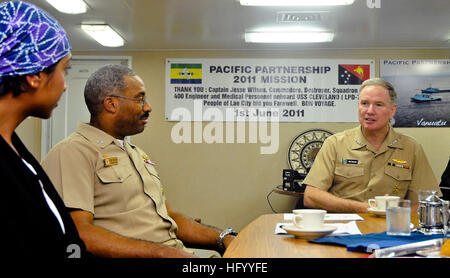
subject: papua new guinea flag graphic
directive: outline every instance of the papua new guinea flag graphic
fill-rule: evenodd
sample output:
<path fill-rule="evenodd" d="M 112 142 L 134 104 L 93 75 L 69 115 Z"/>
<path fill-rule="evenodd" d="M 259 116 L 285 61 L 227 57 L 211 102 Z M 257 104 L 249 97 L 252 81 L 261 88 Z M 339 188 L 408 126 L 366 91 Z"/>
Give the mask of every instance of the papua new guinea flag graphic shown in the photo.
<path fill-rule="evenodd" d="M 339 66 L 338 75 L 339 73 L 338 80 L 338 84 L 341 85 L 357 85 L 361 84 L 366 80 L 370 78 L 370 65 L 364 65 L 344 64 L 340 64 Z"/>

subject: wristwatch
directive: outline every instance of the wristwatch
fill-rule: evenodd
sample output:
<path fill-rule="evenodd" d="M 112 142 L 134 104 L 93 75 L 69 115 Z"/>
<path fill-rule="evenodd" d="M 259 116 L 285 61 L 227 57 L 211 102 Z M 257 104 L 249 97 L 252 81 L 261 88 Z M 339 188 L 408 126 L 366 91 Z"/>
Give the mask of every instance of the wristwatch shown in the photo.
<path fill-rule="evenodd" d="M 232 228 L 228 228 L 224 230 L 220 233 L 220 234 L 217 240 L 217 244 L 221 250 L 225 250 L 225 247 L 223 243 L 223 239 L 225 236 L 230 234 L 236 236 L 238 233 Z"/>

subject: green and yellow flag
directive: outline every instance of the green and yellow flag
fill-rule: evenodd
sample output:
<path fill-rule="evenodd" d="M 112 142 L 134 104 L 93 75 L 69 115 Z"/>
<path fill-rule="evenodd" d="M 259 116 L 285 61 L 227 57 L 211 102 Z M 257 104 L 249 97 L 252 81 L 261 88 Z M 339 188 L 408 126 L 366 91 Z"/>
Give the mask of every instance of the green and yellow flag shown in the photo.
<path fill-rule="evenodd" d="M 170 83 L 173 84 L 201 84 L 202 82 L 202 64 L 171 64 L 171 79 Z"/>

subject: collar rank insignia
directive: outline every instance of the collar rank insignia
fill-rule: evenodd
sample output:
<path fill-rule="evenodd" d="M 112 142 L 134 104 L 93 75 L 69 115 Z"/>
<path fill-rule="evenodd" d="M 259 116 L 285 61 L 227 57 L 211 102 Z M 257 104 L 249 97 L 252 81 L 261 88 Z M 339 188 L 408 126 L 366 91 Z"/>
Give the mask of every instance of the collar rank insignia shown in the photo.
<path fill-rule="evenodd" d="M 396 139 L 390 144 L 388 145 L 391 146 L 392 146 L 396 144 L 396 143 L 400 140 Z"/>
<path fill-rule="evenodd" d="M 354 140 L 357 144 L 362 146 L 363 144 L 361 141 L 355 138 Z"/>

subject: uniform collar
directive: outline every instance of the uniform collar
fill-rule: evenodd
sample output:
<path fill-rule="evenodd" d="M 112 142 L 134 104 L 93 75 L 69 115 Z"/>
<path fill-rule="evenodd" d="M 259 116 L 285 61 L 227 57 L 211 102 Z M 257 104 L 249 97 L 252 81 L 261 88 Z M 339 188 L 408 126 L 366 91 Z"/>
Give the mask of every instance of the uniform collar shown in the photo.
<path fill-rule="evenodd" d="M 85 123 L 79 123 L 77 129 L 77 133 L 78 133 L 92 143 L 97 146 L 101 148 L 104 148 L 110 145 L 110 144 L 114 144 L 120 147 L 121 147 L 121 144 L 113 137 L 107 133 L 102 130 L 95 127 L 89 124 Z"/>
<path fill-rule="evenodd" d="M 385 141 L 386 143 L 387 141 L 387 146 L 391 148 L 396 148 L 403 149 L 403 141 L 401 140 L 401 136 L 399 133 L 395 132 L 393 128 L 390 125 L 390 129 L 387 137 Z"/>
<path fill-rule="evenodd" d="M 124 143 L 129 145 L 134 149 L 137 147 L 128 140 L 126 139 L 125 138 Z"/>
<path fill-rule="evenodd" d="M 403 147 L 403 142 L 402 142 L 400 134 L 394 131 L 394 130 L 390 125 L 389 128 L 388 134 L 381 147 L 380 146 L 380 150 L 387 147 L 394 148 L 398 148 L 402 149 Z M 354 138 L 351 147 L 353 150 L 361 148 L 366 146 L 369 145 L 361 130 L 361 126 L 360 126 L 355 129 L 356 130 Z"/>
<path fill-rule="evenodd" d="M 361 130 L 361 126 L 355 128 L 355 133 L 352 144 L 351 149 L 355 150 L 366 146 L 368 143 L 364 136 L 363 135 Z"/>

